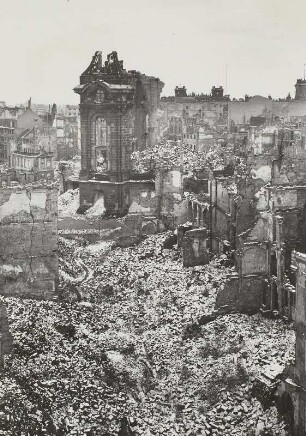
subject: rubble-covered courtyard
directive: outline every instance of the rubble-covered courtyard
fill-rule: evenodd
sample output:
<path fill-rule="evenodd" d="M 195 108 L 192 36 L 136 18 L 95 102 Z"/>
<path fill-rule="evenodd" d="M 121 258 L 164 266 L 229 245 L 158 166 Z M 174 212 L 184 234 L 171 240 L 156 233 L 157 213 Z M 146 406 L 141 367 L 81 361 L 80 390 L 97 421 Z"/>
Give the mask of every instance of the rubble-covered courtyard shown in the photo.
<path fill-rule="evenodd" d="M 261 403 L 255 398 L 256 378 L 262 372 L 281 372 L 293 356 L 295 336 L 291 326 L 278 319 L 265 319 L 261 315 L 231 314 L 217 314 L 214 310 L 216 295 L 223 285 L 230 267 L 224 266 L 226 259 L 214 259 L 207 265 L 183 269 L 180 251 L 176 248 L 175 239 L 169 232 L 150 236 L 134 247 L 120 248 L 112 241 L 102 241 L 92 244 L 87 243 L 80 233 L 75 239 L 60 238 L 60 285 L 61 297 L 59 301 L 39 301 L 0 297 L 7 305 L 11 332 L 14 339 L 13 355 L 6 357 L 5 372 L 1 374 L 0 401 L 1 434 L 9 436 L 22 435 L 32 436 L 41 435 L 118 435 L 123 417 L 129 418 L 129 433 L 139 436 L 200 435 L 287 435 L 285 424 L 280 418 L 267 391 L 266 400 Z"/>

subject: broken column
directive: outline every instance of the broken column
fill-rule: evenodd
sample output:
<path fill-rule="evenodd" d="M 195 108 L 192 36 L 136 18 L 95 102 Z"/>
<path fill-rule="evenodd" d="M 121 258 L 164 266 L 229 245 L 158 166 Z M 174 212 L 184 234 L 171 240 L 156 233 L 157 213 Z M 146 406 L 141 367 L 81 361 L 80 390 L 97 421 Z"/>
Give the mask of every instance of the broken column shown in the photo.
<path fill-rule="evenodd" d="M 208 263 L 210 259 L 209 252 L 207 248 L 207 228 L 200 228 L 198 229 L 190 230 L 185 233 L 182 243 L 183 265 L 187 267 L 199 265 L 204 265 Z"/>

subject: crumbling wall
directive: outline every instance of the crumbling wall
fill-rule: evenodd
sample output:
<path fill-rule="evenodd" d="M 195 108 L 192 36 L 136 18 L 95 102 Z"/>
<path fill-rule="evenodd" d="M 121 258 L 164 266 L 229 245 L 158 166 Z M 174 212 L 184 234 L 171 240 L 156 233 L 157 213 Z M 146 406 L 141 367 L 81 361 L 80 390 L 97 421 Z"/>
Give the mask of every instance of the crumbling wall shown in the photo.
<path fill-rule="evenodd" d="M 277 158 L 273 163 L 272 171 L 274 184 L 281 184 L 285 185 L 294 184 L 306 184 L 306 153 L 305 146 L 301 143 L 295 143 L 294 145 L 288 146 L 282 151 L 282 155 Z"/>
<path fill-rule="evenodd" d="M 272 161 L 277 157 L 273 154 L 273 150 L 270 150 L 269 153 L 259 154 L 249 154 L 247 160 L 251 168 L 251 174 L 253 179 L 258 181 L 261 180 L 263 185 L 271 182 L 272 178 Z"/>
<path fill-rule="evenodd" d="M 121 247 L 128 247 L 140 242 L 143 236 L 151 235 L 157 233 L 160 228 L 160 224 L 156 217 L 152 216 L 147 216 L 140 214 L 134 213 L 136 214 L 129 214 L 124 217 L 122 224 L 123 224 L 119 235 L 116 240 L 117 245 Z"/>
<path fill-rule="evenodd" d="M 157 78 L 142 74 L 140 79 L 143 86 L 145 95 L 145 99 L 140 103 L 144 103 L 148 116 L 147 135 L 147 142 L 149 146 L 157 143 L 159 138 L 158 117 L 158 111 L 160 103 L 160 95 L 164 85 L 164 83 Z"/>
<path fill-rule="evenodd" d="M 211 182 L 211 228 L 212 248 L 215 253 L 219 253 L 219 246 L 225 240 L 230 241 L 231 237 L 231 232 L 232 222 L 234 218 L 233 214 L 231 214 L 232 208 L 232 197 L 229 193 L 229 187 L 233 184 L 233 180 L 232 176 L 227 178 L 214 178 Z"/>
<path fill-rule="evenodd" d="M 262 277 L 255 275 L 247 275 L 243 277 L 239 277 L 238 273 L 234 273 L 228 276 L 224 286 L 218 293 L 216 301 L 216 309 L 222 312 L 237 312 L 235 311 L 250 313 L 258 311 L 261 306 L 262 294 L 266 286 Z"/>
<path fill-rule="evenodd" d="M 278 389 L 278 394 L 280 398 L 280 410 L 286 415 L 288 404 L 291 404 L 293 417 L 292 434 L 295 436 L 300 436 L 305 435 L 306 427 L 306 414 L 305 410 L 306 404 L 306 362 L 305 358 L 306 352 L 305 332 L 306 326 L 306 292 L 306 255 L 298 252 L 293 252 L 293 258 L 297 266 L 296 297 L 294 322 L 296 334 L 296 349 L 295 364 L 289 367 L 288 377 L 282 381 Z"/>
<path fill-rule="evenodd" d="M 138 213 L 151 216 L 156 214 L 156 196 L 154 182 L 144 182 L 136 183 L 136 182 L 130 185 L 130 202 L 129 213 Z"/>
<path fill-rule="evenodd" d="M 270 208 L 283 217 L 284 223 L 284 242 L 288 247 L 303 250 L 304 252 L 305 242 L 305 236 L 306 232 L 305 227 L 306 197 L 306 187 L 293 185 L 294 186 L 279 186 L 270 188 L 271 192 L 270 197 Z"/>
<path fill-rule="evenodd" d="M 306 105 L 304 101 L 299 101 L 295 100 L 289 101 L 277 101 L 257 95 L 248 99 L 247 101 L 230 101 L 228 111 L 230 120 L 237 124 L 249 123 L 252 116 L 267 116 L 271 117 L 272 115 L 282 117 L 286 120 L 290 120 L 290 117 L 300 117 L 306 115 Z"/>
<path fill-rule="evenodd" d="M 259 213 L 252 227 L 248 231 L 244 233 L 239 235 L 242 240 L 248 243 L 255 242 L 264 242 L 268 240 L 272 242 L 272 235 L 273 217 L 271 212 L 264 211 Z"/>
<path fill-rule="evenodd" d="M 156 190 L 156 213 L 159 218 L 170 224 L 171 220 L 173 229 L 178 225 L 182 224 L 187 220 L 188 210 L 188 202 L 183 197 L 183 179 L 181 171 L 178 169 L 174 169 L 170 171 L 159 171 L 156 176 L 156 180 L 155 184 Z"/>
<path fill-rule="evenodd" d="M 239 256 L 241 260 L 240 265 L 240 270 L 242 275 L 255 274 L 263 274 L 267 273 L 268 269 L 268 256 L 267 245 L 264 243 L 260 244 L 258 243 L 250 244 L 244 244 L 239 251 Z"/>
<path fill-rule="evenodd" d="M 261 211 L 252 227 L 247 231 L 239 235 L 235 255 L 236 272 L 229 275 L 223 289 L 219 292 L 216 302 L 216 308 L 220 310 L 229 311 L 256 312 L 261 306 L 262 296 L 266 286 L 266 281 L 269 271 L 269 249 L 268 251 L 269 242 L 272 238 L 271 231 L 272 221 L 272 217 L 271 213 Z"/>
<path fill-rule="evenodd" d="M 245 178 L 235 181 L 233 177 L 224 177 L 220 178 L 216 178 L 211 181 L 211 233 L 213 250 L 217 249 L 217 253 L 219 252 L 217 247 L 225 240 L 234 248 L 236 235 L 247 230 L 253 222 L 256 215 L 256 211 L 255 202 L 253 202 L 255 192 L 259 188 L 254 180 L 248 180 Z M 263 182 L 260 182 L 260 187 Z"/>
<path fill-rule="evenodd" d="M 12 336 L 9 330 L 9 326 L 7 312 L 5 304 L 2 302 L 0 302 L 0 368 L 3 364 L 3 358 L 5 354 L 9 354 L 11 352 L 12 348 Z"/>
<path fill-rule="evenodd" d="M 230 218 L 229 214 L 224 213 L 215 207 L 212 211 L 212 237 L 218 241 L 229 240 L 230 238 Z"/>
<path fill-rule="evenodd" d="M 0 294 L 5 295 L 44 299 L 50 299 L 54 297 L 56 291 L 58 279 L 57 234 L 57 199 L 58 195 L 57 188 L 37 187 L 18 189 L 10 188 L 0 189 Z"/>
<path fill-rule="evenodd" d="M 210 259 L 209 252 L 207 248 L 208 244 L 207 236 L 207 232 L 206 228 L 201 228 L 197 229 L 191 230 L 186 231 L 182 240 L 183 266 L 187 267 L 199 265 L 204 265 L 208 263 Z"/>
<path fill-rule="evenodd" d="M 242 178 L 237 184 L 237 189 L 238 197 L 236 200 L 237 204 L 236 209 L 236 231 L 237 235 L 248 230 L 254 223 L 256 219 L 257 215 L 257 211 L 256 207 L 257 203 L 256 195 L 262 187 L 264 183 L 261 179 Z"/>

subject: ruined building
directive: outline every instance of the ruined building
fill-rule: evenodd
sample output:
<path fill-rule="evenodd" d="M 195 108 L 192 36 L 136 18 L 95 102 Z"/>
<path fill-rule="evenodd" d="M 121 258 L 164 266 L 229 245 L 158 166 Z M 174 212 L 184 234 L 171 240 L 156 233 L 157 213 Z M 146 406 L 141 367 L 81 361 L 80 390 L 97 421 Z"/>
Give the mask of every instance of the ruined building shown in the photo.
<path fill-rule="evenodd" d="M 14 138 L 17 125 L 17 119 L 25 112 L 26 108 L 24 107 L 10 107 L 5 104 L 5 102 L 0 102 L 0 164 L 9 164 L 11 142 Z"/>
<path fill-rule="evenodd" d="M 257 311 L 261 308 L 264 313 L 276 312 L 291 321 L 295 310 L 295 272 L 291 257 L 293 250 L 306 253 L 306 161 L 305 132 L 304 128 L 296 129 L 271 126 L 263 129 L 251 129 L 246 143 L 242 140 L 240 153 L 244 157 L 240 164 L 235 166 L 235 174 L 230 175 L 223 171 L 214 171 L 208 181 L 208 199 L 201 203 L 199 196 L 189 202 L 189 219 L 196 228 L 200 224 L 209 230 L 208 235 L 211 253 L 221 254 L 230 250 L 234 251 L 235 272 L 229 277 L 223 292 L 219 292 L 217 304 L 229 310 Z"/>
<path fill-rule="evenodd" d="M 205 94 L 195 95 L 194 93 L 187 95 L 187 91 L 185 87 L 177 87 L 175 89 L 175 96 L 165 97 L 161 97 L 161 110 L 159 114 L 159 119 L 160 129 L 163 136 L 170 140 L 179 140 L 186 144 L 192 149 L 197 149 L 201 140 L 210 138 L 212 126 L 222 130 L 227 128 L 228 124 L 228 116 L 229 96 L 223 94 L 223 87 L 217 87 L 213 86 L 209 95 Z"/>
<path fill-rule="evenodd" d="M 33 185 L 26 188 L 19 188 L 9 187 L 0 189 L 0 295 L 15 296 L 42 299 L 51 299 L 55 296 L 58 282 L 57 229 L 57 199 L 58 195 L 57 188 L 50 186 Z"/>
<path fill-rule="evenodd" d="M 305 79 L 298 79 L 295 86 L 296 89 L 295 98 L 291 98 L 290 94 L 285 98 L 276 100 L 272 98 L 259 95 L 250 96 L 246 95 L 245 98 L 236 99 L 224 94 L 222 86 L 218 87 L 212 87 L 210 94 L 187 94 L 186 87 L 175 87 L 175 96 L 162 97 L 161 101 L 160 125 L 166 136 L 169 132 L 168 139 L 191 139 L 184 135 L 188 135 L 187 127 L 191 124 L 191 121 L 195 121 L 198 127 L 208 127 L 227 128 L 235 131 L 236 125 L 254 125 L 268 123 L 272 122 L 276 120 L 283 122 L 296 121 L 305 121 L 306 117 L 306 80 Z"/>
<path fill-rule="evenodd" d="M 80 154 L 79 141 L 79 116 L 56 114 L 54 121 L 53 126 L 55 130 L 56 140 L 56 160 L 68 160 Z M 66 112 L 69 113 L 75 113 L 72 109 Z"/>
<path fill-rule="evenodd" d="M 29 105 L 25 111 L 19 116 L 11 129 L 11 138 L 7 152 L 8 169 L 4 172 L 0 172 L 0 181 L 8 184 L 12 181 L 17 181 L 22 184 L 35 182 L 43 178 L 51 179 L 54 175 L 53 163 L 54 151 L 54 136 L 50 124 L 51 115 L 49 112 L 44 119 L 31 109 L 31 100 L 29 100 Z"/>
<path fill-rule="evenodd" d="M 106 212 L 125 214 L 131 203 L 130 197 L 133 190 L 137 190 L 141 181 L 133 179 L 131 160 L 132 151 L 142 150 L 148 145 L 156 143 L 158 136 L 158 129 L 157 114 L 160 96 L 164 84 L 157 78 L 147 76 L 136 71 L 128 71 L 123 68 L 123 61 L 118 60 L 117 53 L 113 52 L 107 56 L 107 60 L 102 65 L 102 52 L 96 52 L 89 66 L 80 77 L 80 83 L 74 90 L 80 97 L 81 139 L 80 205 L 91 205 L 103 196 Z"/>
<path fill-rule="evenodd" d="M 290 424 L 293 436 L 304 436 L 306 432 L 306 361 L 305 357 L 306 345 L 305 335 L 306 327 L 306 272 L 306 255 L 298 252 L 293 252 L 293 259 L 296 269 L 296 299 L 295 312 L 293 317 L 296 333 L 296 341 L 295 364 L 290 366 L 288 372 L 287 376 L 281 383 L 278 389 L 280 411 L 286 416 Z"/>
<path fill-rule="evenodd" d="M 215 308 L 221 311 L 238 311 L 255 312 L 259 310 L 265 315 L 271 317 L 279 316 L 287 321 L 293 321 L 296 333 L 296 344 L 295 363 L 285 370 L 278 387 L 278 404 L 290 427 L 293 436 L 304 436 L 306 432 L 306 362 L 305 358 L 306 300 L 306 164 L 305 128 L 287 128 L 271 126 L 263 129 L 250 129 L 248 141 L 241 153 L 245 155 L 246 166 L 239 169 L 236 165 L 234 174 L 228 174 L 224 171 L 214 171 L 208 181 L 208 200 L 202 202 L 199 193 L 188 199 L 188 220 L 193 224 L 179 229 L 178 236 L 180 241 L 185 230 L 184 240 L 189 251 L 197 251 L 200 256 L 200 261 L 205 262 L 207 241 L 210 245 L 210 252 L 220 254 L 232 249 L 235 269 L 229 274 L 224 288 L 218 294 Z"/>

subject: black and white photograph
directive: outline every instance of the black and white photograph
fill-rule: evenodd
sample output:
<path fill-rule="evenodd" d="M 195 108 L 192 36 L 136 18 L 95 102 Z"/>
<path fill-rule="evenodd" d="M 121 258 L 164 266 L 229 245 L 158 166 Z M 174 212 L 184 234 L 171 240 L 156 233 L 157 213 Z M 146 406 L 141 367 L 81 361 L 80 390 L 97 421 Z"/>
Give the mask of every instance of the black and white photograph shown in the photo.
<path fill-rule="evenodd" d="M 263 0 L 0 0 L 0 436 L 306 436 L 306 0 Z"/>

